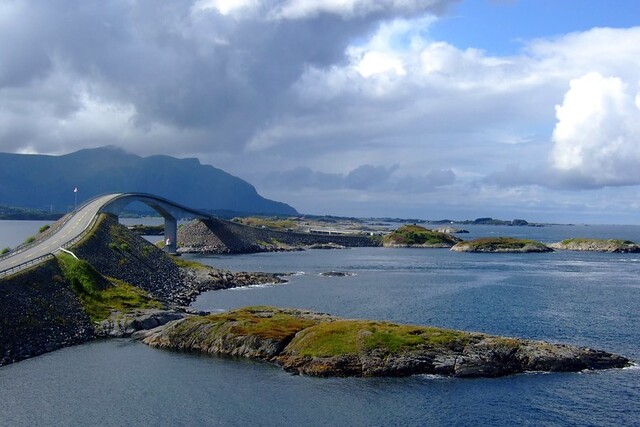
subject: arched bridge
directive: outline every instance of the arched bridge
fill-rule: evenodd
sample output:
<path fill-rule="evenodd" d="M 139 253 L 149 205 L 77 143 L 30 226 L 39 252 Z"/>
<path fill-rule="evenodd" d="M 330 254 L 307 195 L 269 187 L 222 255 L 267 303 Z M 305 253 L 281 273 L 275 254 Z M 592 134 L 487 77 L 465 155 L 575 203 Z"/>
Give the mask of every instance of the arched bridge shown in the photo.
<path fill-rule="evenodd" d="M 33 244 L 22 247 L 0 258 L 0 277 L 4 276 L 20 269 L 24 266 L 32 265 L 62 249 L 72 245 L 81 238 L 94 222 L 100 213 L 106 213 L 118 217 L 125 207 L 134 202 L 142 202 L 157 211 L 165 219 L 165 250 L 172 253 L 176 251 L 177 229 L 177 220 L 186 217 L 204 219 L 209 219 L 211 216 L 161 197 L 144 193 L 116 193 L 99 196 L 90 200 L 68 215 L 45 238 L 36 240 Z"/>

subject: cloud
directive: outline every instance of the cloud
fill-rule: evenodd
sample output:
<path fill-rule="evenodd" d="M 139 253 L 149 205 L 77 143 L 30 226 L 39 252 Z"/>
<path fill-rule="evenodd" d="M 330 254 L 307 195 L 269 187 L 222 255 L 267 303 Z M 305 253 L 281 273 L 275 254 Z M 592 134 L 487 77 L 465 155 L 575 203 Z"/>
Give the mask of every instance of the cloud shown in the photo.
<path fill-rule="evenodd" d="M 398 14 L 410 14 L 418 12 L 430 11 L 434 13 L 442 13 L 451 2 L 440 0 L 328 0 L 324 1 L 312 0 L 288 0 L 278 4 L 271 13 L 274 17 L 286 19 L 303 19 L 317 16 L 321 14 L 333 14 L 348 18 L 382 13 L 387 14 L 391 13 Z"/>
<path fill-rule="evenodd" d="M 631 85 L 614 76 L 607 77 L 595 72 L 591 72 L 570 81 L 568 90 L 565 94 L 562 103 L 555 107 L 557 121 L 551 137 L 552 144 L 548 164 L 541 164 L 534 168 L 511 164 L 501 171 L 490 174 L 483 181 L 503 186 L 537 185 L 557 189 L 594 189 L 609 186 L 627 186 L 640 184 L 640 94 L 638 85 Z"/>
<path fill-rule="evenodd" d="M 266 178 L 270 185 L 275 186 L 293 189 L 313 188 L 324 190 L 346 189 L 359 190 L 367 190 L 383 188 L 388 185 L 388 181 L 394 171 L 398 169 L 397 164 L 389 167 L 364 164 L 352 170 L 346 174 L 317 172 L 307 168 L 301 167 L 285 171 L 279 171 L 269 174 Z"/>
<path fill-rule="evenodd" d="M 323 191 L 346 190 L 352 190 L 358 193 L 378 193 L 383 194 L 391 191 L 406 194 L 423 194 L 431 192 L 437 188 L 454 184 L 456 180 L 456 174 L 451 170 L 432 170 L 420 175 L 403 174 L 398 165 L 394 165 L 387 167 L 364 164 L 346 173 L 326 173 L 312 170 L 305 167 L 300 167 L 284 171 L 276 171 L 259 178 L 269 188 L 274 188 L 290 190 L 300 190 L 311 189 Z"/>
<path fill-rule="evenodd" d="M 415 199 L 427 192 L 432 200 L 459 207 L 455 199 L 489 201 L 505 193 L 524 198 L 526 186 L 566 189 L 638 184 L 639 156 L 633 142 L 638 136 L 637 97 L 640 71 L 640 28 L 603 28 L 522 42 L 522 50 L 508 57 L 473 48 L 461 49 L 445 40 L 434 40 L 429 31 L 456 0 L 178 0 L 159 4 L 151 0 L 77 1 L 17 0 L 0 4 L 0 151 L 59 154 L 93 146 L 112 144 L 142 155 L 160 154 L 195 157 L 252 181 L 263 194 L 281 194 L 297 208 L 303 189 L 322 189 L 335 206 L 346 206 L 346 201 L 363 200 L 381 207 L 394 196 Z"/>
<path fill-rule="evenodd" d="M 553 149 L 551 154 L 554 169 L 581 182 L 586 186 L 627 185 L 640 184 L 640 97 L 637 86 L 633 89 L 618 77 L 605 77 L 598 73 L 589 73 L 571 82 L 562 104 L 556 107 L 557 123 L 553 132 Z"/>

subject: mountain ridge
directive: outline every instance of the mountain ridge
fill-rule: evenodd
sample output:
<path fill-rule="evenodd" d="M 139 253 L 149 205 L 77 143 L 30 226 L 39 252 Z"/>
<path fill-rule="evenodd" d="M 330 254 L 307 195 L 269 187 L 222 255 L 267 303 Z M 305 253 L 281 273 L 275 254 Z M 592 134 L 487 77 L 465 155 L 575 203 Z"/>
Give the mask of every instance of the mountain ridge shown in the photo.
<path fill-rule="evenodd" d="M 195 209 L 218 210 L 271 214 L 294 215 L 298 212 L 288 204 L 261 197 L 253 185 L 214 166 L 202 164 L 195 158 L 180 159 L 164 155 L 142 157 L 111 146 L 82 150 L 59 156 L 31 154 L 0 153 L 0 204 L 37 209 L 52 209 L 56 211 L 68 211 L 75 206 L 74 189 L 78 187 L 78 204 L 100 194 L 116 192 L 136 192 L 149 193 L 170 199 Z"/>

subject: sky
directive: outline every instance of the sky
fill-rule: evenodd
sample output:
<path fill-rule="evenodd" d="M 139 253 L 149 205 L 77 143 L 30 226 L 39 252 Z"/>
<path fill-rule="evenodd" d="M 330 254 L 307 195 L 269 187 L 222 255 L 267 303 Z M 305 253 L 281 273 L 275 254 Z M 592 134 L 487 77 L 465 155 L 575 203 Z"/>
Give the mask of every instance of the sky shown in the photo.
<path fill-rule="evenodd" d="M 194 157 L 251 182 L 263 196 L 288 203 L 304 213 L 349 216 L 439 219 L 522 218 L 537 222 L 640 224 L 640 2 L 633 0 L 291 0 L 0 0 L 0 152 L 61 154 L 110 144 L 142 156 L 161 154 L 184 158 Z"/>

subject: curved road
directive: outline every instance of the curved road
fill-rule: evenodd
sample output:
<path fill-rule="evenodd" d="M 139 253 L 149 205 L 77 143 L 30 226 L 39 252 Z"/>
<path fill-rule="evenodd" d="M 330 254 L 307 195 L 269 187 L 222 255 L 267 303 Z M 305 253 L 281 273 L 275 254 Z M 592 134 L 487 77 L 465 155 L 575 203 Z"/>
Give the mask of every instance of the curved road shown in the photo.
<path fill-rule="evenodd" d="M 42 256 L 56 252 L 61 247 L 75 238 L 82 234 L 102 208 L 107 203 L 122 195 L 119 193 L 99 197 L 83 206 L 77 211 L 73 215 L 63 226 L 48 237 L 35 245 L 24 250 L 10 255 L 0 260 L 0 272 L 4 271 L 33 260 Z"/>

